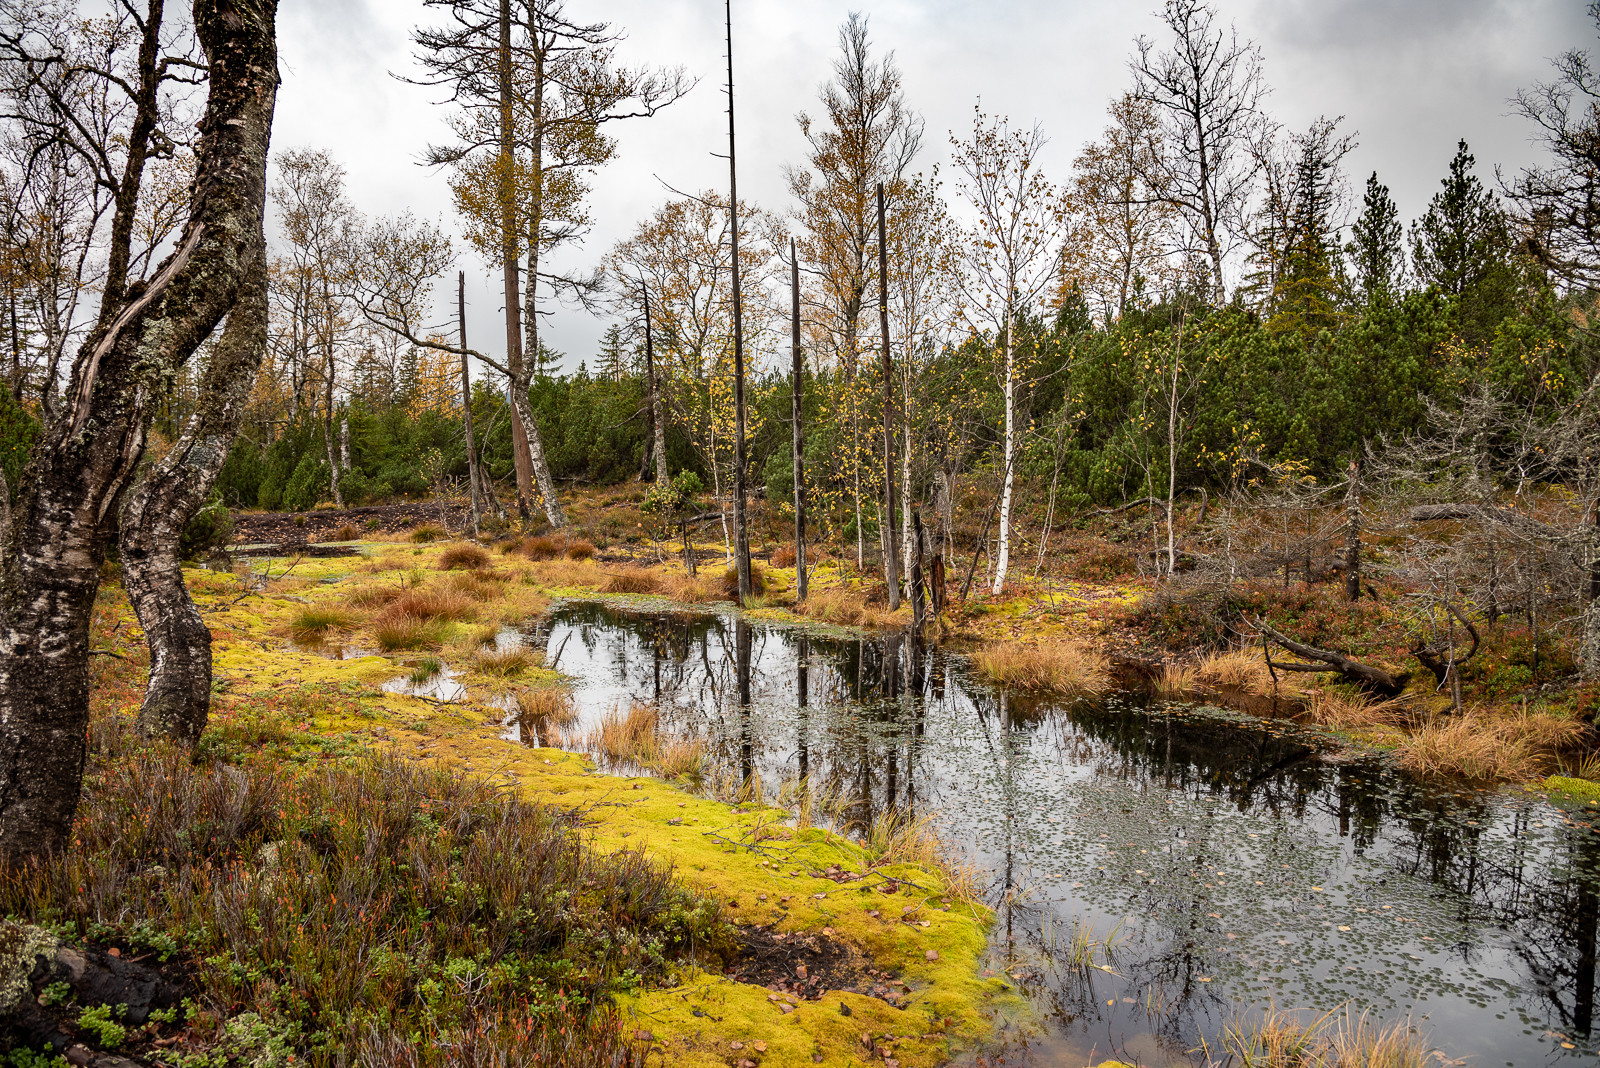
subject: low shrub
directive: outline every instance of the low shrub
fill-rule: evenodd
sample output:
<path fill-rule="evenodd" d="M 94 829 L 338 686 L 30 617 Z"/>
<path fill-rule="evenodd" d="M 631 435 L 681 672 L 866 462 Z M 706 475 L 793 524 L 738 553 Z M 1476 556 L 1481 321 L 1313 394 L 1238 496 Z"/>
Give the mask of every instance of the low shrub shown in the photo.
<path fill-rule="evenodd" d="M 180 955 L 194 994 L 189 1018 L 162 1024 L 190 1050 L 222 1051 L 244 1023 L 282 1047 L 273 1063 L 450 1065 L 499 1063 L 577 1065 L 627 1063 L 608 1004 L 612 992 L 673 973 L 686 962 L 717 958 L 727 941 L 717 904 L 684 890 L 639 851 L 592 852 L 573 814 L 524 802 L 487 783 L 386 757 L 355 766 L 291 773 L 283 765 L 198 763 L 183 748 L 139 741 L 123 727 L 97 731 L 74 832 L 75 846 L 35 864 L 0 867 L 0 911 L 54 928 L 63 936 Z M 517 1060 L 457 1059 L 467 1043 L 483 1054 L 516 1050 Z"/>

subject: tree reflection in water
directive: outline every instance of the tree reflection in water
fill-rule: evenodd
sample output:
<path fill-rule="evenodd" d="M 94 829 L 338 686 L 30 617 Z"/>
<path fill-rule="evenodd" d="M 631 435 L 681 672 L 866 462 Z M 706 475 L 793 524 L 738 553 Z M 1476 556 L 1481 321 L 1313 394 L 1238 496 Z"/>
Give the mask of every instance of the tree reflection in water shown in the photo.
<path fill-rule="evenodd" d="M 567 642 L 560 668 L 582 679 L 579 708 L 590 722 L 622 697 L 654 698 L 665 729 L 703 740 L 713 761 L 773 798 L 785 782 L 851 801 L 850 820 L 868 822 L 885 811 L 934 813 L 946 838 L 994 875 L 990 893 L 998 911 L 990 964 L 1016 976 L 1050 1013 L 1048 1033 L 1016 1040 L 1013 1063 L 1089 1063 L 1075 1058 L 1126 1053 L 1146 1064 L 1181 1061 L 1245 1005 L 1333 1008 L 1349 1002 L 1387 1020 L 1410 1017 L 1445 1052 L 1486 1064 L 1592 1058 L 1600 851 L 1592 809 L 1569 815 L 1535 797 L 1449 788 L 1396 774 L 1374 761 L 1333 762 L 1318 739 L 1287 726 L 1158 705 L 1124 694 L 1100 704 L 1062 705 L 978 685 L 959 657 L 899 635 L 868 637 L 806 632 L 712 613 L 628 613 L 595 603 L 561 606 L 540 628 L 550 651 Z M 1113 970 L 1094 969 L 1062 952 L 1075 923 L 1103 934 L 1120 923 Z"/>

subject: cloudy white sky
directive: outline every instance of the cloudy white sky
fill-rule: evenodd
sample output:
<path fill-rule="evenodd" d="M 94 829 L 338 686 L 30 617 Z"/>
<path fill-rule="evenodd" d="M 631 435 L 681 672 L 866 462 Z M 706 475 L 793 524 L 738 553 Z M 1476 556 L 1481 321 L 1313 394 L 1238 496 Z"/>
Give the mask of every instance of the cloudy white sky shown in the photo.
<path fill-rule="evenodd" d="M 1045 163 L 1050 177 L 1064 181 L 1080 148 L 1104 128 L 1106 104 L 1130 85 L 1127 64 L 1135 36 L 1161 37 L 1154 0 L 733 0 L 741 194 L 775 212 L 790 209 L 781 169 L 804 155 L 794 114 L 811 108 L 837 48 L 837 28 L 851 9 L 868 14 L 876 47 L 896 52 L 909 102 L 928 122 L 921 168 L 944 161 L 949 131 L 969 128 L 974 103 L 1023 123 L 1038 120 L 1051 140 Z M 1262 46 L 1274 118 L 1299 129 L 1320 115 L 1341 116 L 1360 144 L 1347 160 L 1354 188 L 1374 169 L 1392 189 L 1404 219 L 1422 212 L 1461 137 L 1469 140 L 1486 181 L 1497 164 L 1511 171 L 1538 158 L 1527 124 L 1509 114 L 1507 100 L 1518 88 L 1548 76 L 1550 57 L 1595 40 L 1585 0 L 1215 0 L 1221 16 Z M 454 228 L 444 176 L 416 164 L 424 145 L 444 137 L 444 113 L 424 90 L 389 76 L 413 70 L 408 32 L 431 15 L 419 0 L 283 0 L 279 21 L 283 75 L 273 145 L 325 147 L 347 167 L 350 198 L 369 216 L 409 209 Z M 679 189 L 726 188 L 727 164 L 710 153 L 725 151 L 721 0 L 569 0 L 569 11 L 587 20 L 608 20 L 629 34 L 621 52 L 627 62 L 683 66 L 702 81 L 687 98 L 656 118 L 622 125 L 620 158 L 597 177 L 593 202 L 597 226 L 570 260 L 591 264 L 668 195 L 661 182 Z M 472 344 L 495 351 L 500 305 L 490 267 L 464 248 Z M 563 308 L 547 320 L 547 337 L 572 366 L 592 356 L 607 320 Z"/>

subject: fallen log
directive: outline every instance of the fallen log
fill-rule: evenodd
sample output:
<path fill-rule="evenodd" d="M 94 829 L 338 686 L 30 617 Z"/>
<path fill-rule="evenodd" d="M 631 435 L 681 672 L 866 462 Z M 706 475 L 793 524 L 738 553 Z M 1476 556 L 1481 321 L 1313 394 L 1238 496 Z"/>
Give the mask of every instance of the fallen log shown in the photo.
<path fill-rule="evenodd" d="M 1314 663 L 1288 663 L 1273 661 L 1270 655 L 1270 647 L 1266 647 L 1268 668 L 1295 672 L 1339 674 L 1347 681 L 1369 692 L 1388 698 L 1397 697 L 1404 687 L 1404 681 L 1382 668 L 1360 662 L 1336 651 L 1323 649 L 1296 641 L 1282 634 L 1259 618 L 1252 622 L 1259 632 L 1303 660 L 1317 661 Z"/>

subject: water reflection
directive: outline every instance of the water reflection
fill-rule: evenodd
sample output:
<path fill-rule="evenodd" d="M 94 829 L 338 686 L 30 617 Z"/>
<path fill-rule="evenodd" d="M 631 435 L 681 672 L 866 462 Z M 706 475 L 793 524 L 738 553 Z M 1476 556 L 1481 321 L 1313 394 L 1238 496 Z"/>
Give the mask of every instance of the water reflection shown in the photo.
<path fill-rule="evenodd" d="M 1570 813 L 1523 794 L 1456 791 L 1396 774 L 1376 762 L 1332 763 L 1317 739 L 1291 728 L 1209 712 L 1151 707 L 1133 697 L 1067 707 L 975 684 L 959 657 L 898 637 L 844 639 L 707 614 L 624 614 L 599 605 L 573 603 L 552 614 L 542 637 L 564 671 L 582 678 L 578 712 L 585 728 L 622 698 L 654 698 L 667 728 L 703 739 L 715 761 L 771 796 L 782 782 L 805 778 L 816 793 L 843 798 L 852 819 L 868 821 L 886 810 L 935 813 L 944 833 L 994 876 L 990 895 L 1000 906 L 989 967 L 1011 974 L 1048 1009 L 1048 1027 L 1012 1041 L 1007 1063 L 1081 1065 L 1113 1054 L 1150 1064 L 1185 1063 L 1202 1039 L 1212 1039 L 1242 1005 L 1334 1008 L 1348 1001 L 1386 1019 L 1410 1019 L 1447 1053 L 1479 1064 L 1529 1064 L 1592 1056 L 1600 848 L 1593 807 Z M 1111 971 L 1070 962 L 1073 926 L 1118 937 Z"/>

